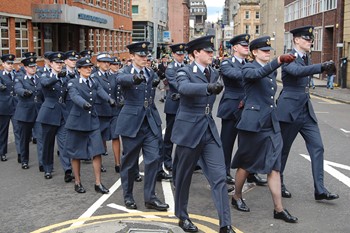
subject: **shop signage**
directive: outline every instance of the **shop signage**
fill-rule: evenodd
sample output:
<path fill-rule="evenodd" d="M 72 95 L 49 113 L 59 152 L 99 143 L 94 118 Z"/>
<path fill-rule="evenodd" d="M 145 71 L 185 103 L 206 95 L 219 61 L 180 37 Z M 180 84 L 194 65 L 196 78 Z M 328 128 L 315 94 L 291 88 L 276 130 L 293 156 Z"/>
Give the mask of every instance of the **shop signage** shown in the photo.
<path fill-rule="evenodd" d="M 110 29 L 114 27 L 113 17 L 97 12 L 92 11 L 83 9 L 78 7 L 66 5 L 67 4 L 32 4 L 32 22 L 45 23 L 64 23 L 96 27 Z"/>

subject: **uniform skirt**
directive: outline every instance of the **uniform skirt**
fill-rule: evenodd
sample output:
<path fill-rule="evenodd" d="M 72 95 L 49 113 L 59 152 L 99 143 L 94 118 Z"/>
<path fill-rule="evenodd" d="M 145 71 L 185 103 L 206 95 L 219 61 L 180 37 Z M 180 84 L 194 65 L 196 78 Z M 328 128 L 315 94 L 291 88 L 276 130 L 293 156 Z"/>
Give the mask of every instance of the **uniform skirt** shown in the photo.
<path fill-rule="evenodd" d="M 238 149 L 233 159 L 232 164 L 232 168 L 242 168 L 251 173 L 270 174 L 272 170 L 280 171 L 281 163 L 281 153 L 283 144 L 282 137 L 280 132 L 275 133 L 272 128 L 266 128 L 259 132 L 251 132 L 247 131 L 239 130 L 238 135 Z"/>
<path fill-rule="evenodd" d="M 100 130 L 99 129 L 92 131 L 79 131 L 67 129 L 66 152 L 67 157 L 73 159 L 91 159 L 95 156 L 105 153 L 105 149 L 103 143 Z"/>
<path fill-rule="evenodd" d="M 119 135 L 116 131 L 117 126 L 117 122 L 118 116 L 116 115 L 117 116 L 113 116 L 111 120 L 111 129 L 110 127 L 111 134 L 111 138 L 112 140 L 117 139 L 119 139 Z"/>
<path fill-rule="evenodd" d="M 111 134 L 111 123 L 112 117 L 104 117 L 99 116 L 100 128 L 102 139 L 104 141 L 108 141 L 112 139 Z"/>

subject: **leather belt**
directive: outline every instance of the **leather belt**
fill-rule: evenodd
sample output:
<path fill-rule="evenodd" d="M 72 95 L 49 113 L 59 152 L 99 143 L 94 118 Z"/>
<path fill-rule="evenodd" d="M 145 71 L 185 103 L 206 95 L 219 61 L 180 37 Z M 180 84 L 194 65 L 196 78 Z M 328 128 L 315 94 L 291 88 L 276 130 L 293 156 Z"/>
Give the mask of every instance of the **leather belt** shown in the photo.
<path fill-rule="evenodd" d="M 307 87 L 296 87 L 288 86 L 284 86 L 283 89 L 285 91 L 300 92 L 305 93 L 309 93 L 309 87 L 305 86 Z"/>

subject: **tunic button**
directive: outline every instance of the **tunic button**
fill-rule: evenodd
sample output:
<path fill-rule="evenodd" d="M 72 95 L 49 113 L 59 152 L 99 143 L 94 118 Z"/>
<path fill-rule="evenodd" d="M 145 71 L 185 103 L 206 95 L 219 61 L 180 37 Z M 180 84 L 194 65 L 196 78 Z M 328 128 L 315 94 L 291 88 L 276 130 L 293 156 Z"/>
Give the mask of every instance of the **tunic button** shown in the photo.
<path fill-rule="evenodd" d="M 254 109 L 254 106 L 250 107 L 253 109 Z"/>
<path fill-rule="evenodd" d="M 94 99 L 90 98 L 90 102 L 91 101 Z"/>
<path fill-rule="evenodd" d="M 273 80 L 274 79 L 270 79 L 271 83 Z"/>
<path fill-rule="evenodd" d="M 92 94 L 92 92 L 89 93 Z"/>
<path fill-rule="evenodd" d="M 274 90 L 274 87 L 270 88 L 273 90 Z"/>
<path fill-rule="evenodd" d="M 111 94 L 108 95 L 111 96 Z"/>
<path fill-rule="evenodd" d="M 272 99 L 275 97 L 271 96 L 271 100 Z"/>
<path fill-rule="evenodd" d="M 270 105 L 271 108 L 273 108 L 273 105 Z"/>
<path fill-rule="evenodd" d="M 91 114 L 91 111 L 87 112 L 90 114 Z"/>

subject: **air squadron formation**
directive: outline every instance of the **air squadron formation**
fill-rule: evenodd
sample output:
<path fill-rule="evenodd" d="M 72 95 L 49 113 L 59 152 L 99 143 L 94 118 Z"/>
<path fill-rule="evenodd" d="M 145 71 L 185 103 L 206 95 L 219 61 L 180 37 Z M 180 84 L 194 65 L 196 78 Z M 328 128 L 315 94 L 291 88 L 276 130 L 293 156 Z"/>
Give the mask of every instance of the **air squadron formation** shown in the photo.
<path fill-rule="evenodd" d="M 169 45 L 169 54 L 164 54 L 161 61 L 151 58 L 148 41 L 129 44 L 130 60 L 122 60 L 107 53 L 96 54 L 96 64 L 92 63 L 93 51 L 51 51 L 44 54 L 45 66 L 37 67 L 37 55 L 33 52 L 25 52 L 20 70 L 14 70 L 15 54 L 2 54 L 1 59 L 3 68 L 0 72 L 0 155 L 2 163 L 7 161 L 9 125 L 12 123 L 18 162 L 22 169 L 29 169 L 31 158 L 29 147 L 31 140 L 37 144 L 38 169 L 46 179 L 53 179 L 55 139 L 60 163 L 65 175 L 64 182 L 74 182 L 74 189 L 78 194 L 87 192 L 83 185 L 84 175 L 80 172 L 81 160 L 91 160 L 95 177 L 94 191 L 105 195 L 110 192 L 102 183 L 102 173 L 107 171 L 103 165 L 103 159 L 107 154 L 107 141 L 111 141 L 115 164 L 115 172 L 120 173 L 125 207 L 129 209 L 138 209 L 133 194 L 133 182 L 144 182 L 144 204 L 146 208 L 165 212 L 170 206 L 158 198 L 155 191 L 156 181 L 172 180 L 175 191 L 175 215 L 179 220 L 178 224 L 186 232 L 197 232 L 198 228 L 191 220 L 187 209 L 193 172 L 198 169 L 202 170 L 210 185 L 214 204 L 218 215 L 221 233 L 233 232 L 229 197 L 227 193 L 234 190 L 230 204 L 239 211 L 250 212 L 249 208 L 242 196 L 242 189 L 245 182 L 254 182 L 258 185 L 268 185 L 273 201 L 273 218 L 296 224 L 299 220 L 283 207 L 282 198 L 292 198 L 283 179 L 291 147 L 298 133 L 302 135 L 311 159 L 315 200 L 333 200 L 340 197 L 336 194 L 329 192 L 324 185 L 323 155 L 324 149 L 316 116 L 310 100 L 309 89 L 310 75 L 333 71 L 335 65 L 332 60 L 317 64 L 310 64 L 309 53 L 314 39 L 313 26 L 305 26 L 291 30 L 294 48 L 290 52 L 271 59 L 271 38 L 267 36 L 260 37 L 251 41 L 248 34 L 237 35 L 231 39 L 232 53 L 219 63 L 214 58 L 214 36 L 204 36 L 185 43 Z M 164 93 L 159 101 L 164 102 L 164 112 L 166 116 L 166 128 L 164 138 L 161 129 L 162 121 L 155 103 L 156 92 L 161 84 Z M 221 93 L 217 115 L 221 120 L 221 132 L 219 133 L 213 117 L 213 104 Z M 277 89 L 276 76 L 278 67 L 282 70 L 283 89 L 276 102 L 275 96 Z M 138 157 L 143 150 L 145 176 L 143 180 L 139 173 Z M 239 146 L 233 155 L 233 148 L 236 138 Z M 267 174 L 267 180 L 262 178 L 258 174 Z M 235 177 L 231 176 L 232 169 L 236 169 Z"/>

